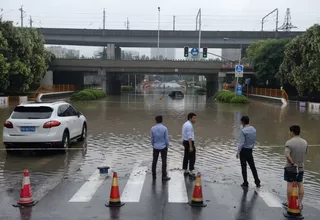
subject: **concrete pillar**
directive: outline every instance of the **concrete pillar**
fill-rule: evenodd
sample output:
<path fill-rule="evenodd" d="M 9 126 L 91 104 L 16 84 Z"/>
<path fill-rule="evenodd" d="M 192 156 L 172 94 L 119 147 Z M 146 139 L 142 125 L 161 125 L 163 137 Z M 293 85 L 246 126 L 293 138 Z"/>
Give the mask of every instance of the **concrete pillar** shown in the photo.
<path fill-rule="evenodd" d="M 108 59 L 115 59 L 115 45 L 113 44 L 107 44 L 107 55 Z"/>
<path fill-rule="evenodd" d="M 41 79 L 40 84 L 43 85 L 53 85 L 53 71 L 50 70 L 49 69 L 43 79 Z"/>
<path fill-rule="evenodd" d="M 106 93 L 109 95 L 120 95 L 121 93 L 121 85 L 120 74 L 118 73 L 107 73 L 106 76 Z"/>
<path fill-rule="evenodd" d="M 222 72 L 219 72 L 218 75 L 218 89 L 219 91 L 223 89 L 223 83 L 226 76 L 226 73 Z"/>
<path fill-rule="evenodd" d="M 122 59 L 121 56 L 121 49 L 118 45 L 115 49 L 115 59 L 117 60 L 121 60 Z"/>
<path fill-rule="evenodd" d="M 218 74 L 214 74 L 212 75 L 208 75 L 206 76 L 207 82 L 206 80 L 207 86 L 207 94 L 206 92 L 207 98 L 208 98 L 212 97 L 218 90 Z"/>

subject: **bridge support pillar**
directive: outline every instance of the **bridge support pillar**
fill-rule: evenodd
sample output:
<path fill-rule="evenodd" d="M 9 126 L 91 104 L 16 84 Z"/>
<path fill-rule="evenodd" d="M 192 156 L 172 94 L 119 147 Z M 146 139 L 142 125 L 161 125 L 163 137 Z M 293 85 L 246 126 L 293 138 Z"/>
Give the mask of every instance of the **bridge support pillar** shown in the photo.
<path fill-rule="evenodd" d="M 213 97 L 216 92 L 217 92 L 219 87 L 218 82 L 218 75 L 207 75 L 206 78 L 207 91 L 206 94 L 207 98 Z"/>
<path fill-rule="evenodd" d="M 109 95 L 120 95 L 121 93 L 121 85 L 120 74 L 118 73 L 106 73 L 106 93 Z"/>

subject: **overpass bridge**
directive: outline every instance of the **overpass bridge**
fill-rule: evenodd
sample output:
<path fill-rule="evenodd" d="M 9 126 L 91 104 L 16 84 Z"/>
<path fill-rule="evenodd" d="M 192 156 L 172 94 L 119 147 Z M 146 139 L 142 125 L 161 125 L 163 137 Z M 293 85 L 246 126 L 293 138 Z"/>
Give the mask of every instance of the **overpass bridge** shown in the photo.
<path fill-rule="evenodd" d="M 223 81 L 227 74 L 234 75 L 234 68 L 237 63 L 229 62 L 196 61 L 178 60 L 112 60 L 90 59 L 55 59 L 50 64 L 48 73 L 43 80 L 56 84 L 85 84 L 84 82 L 85 78 L 95 78 L 96 81 L 102 82 L 103 87 L 106 92 L 111 95 L 115 95 L 121 93 L 121 77 L 125 74 L 137 74 L 186 75 L 203 75 L 206 77 L 207 89 L 207 97 L 213 96 L 220 86 L 221 87 Z M 253 74 L 251 66 L 248 64 L 244 64 L 244 75 L 249 76 Z"/>
<path fill-rule="evenodd" d="M 50 64 L 49 69 L 53 71 L 68 71 L 79 72 L 83 71 L 90 72 L 97 72 L 103 70 L 107 73 L 139 74 L 159 74 L 163 75 L 165 74 L 170 75 L 174 74 L 179 75 L 216 75 L 220 72 L 234 72 L 235 65 L 238 63 L 230 62 L 204 61 L 171 60 L 113 60 L 91 59 L 54 59 Z M 243 64 L 246 74 L 253 74 L 251 64 Z"/>
<path fill-rule="evenodd" d="M 120 30 L 82 29 L 54 28 L 37 28 L 38 33 L 43 35 L 46 44 L 69 45 L 94 46 L 107 46 L 107 44 L 113 44 L 119 47 L 143 47 L 148 48 L 157 47 L 157 42 L 158 30 Z M 201 36 L 201 47 L 216 48 L 240 48 L 240 44 L 245 48 L 255 41 L 268 39 L 271 38 L 293 38 L 305 32 L 273 32 L 267 31 L 263 32 L 259 31 L 202 31 Z M 185 46 L 194 47 L 198 47 L 198 31 L 176 31 L 162 30 L 160 33 L 160 47 L 165 48 L 182 48 Z M 233 40 L 224 41 L 224 38 L 229 38 Z"/>

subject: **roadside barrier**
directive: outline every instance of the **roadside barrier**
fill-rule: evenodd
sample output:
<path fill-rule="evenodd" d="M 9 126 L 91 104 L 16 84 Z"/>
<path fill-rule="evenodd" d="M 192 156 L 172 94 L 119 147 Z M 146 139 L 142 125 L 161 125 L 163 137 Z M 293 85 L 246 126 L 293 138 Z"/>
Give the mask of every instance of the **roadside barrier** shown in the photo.
<path fill-rule="evenodd" d="M 68 151 L 77 150 L 85 150 L 88 148 L 70 148 L 66 149 L 62 148 L 6 148 L 8 149 L 4 148 L 0 148 L 0 151 L 32 151 L 39 150 L 43 151 L 47 150 L 49 151 L 56 150 L 60 151 L 64 150 Z"/>
<path fill-rule="evenodd" d="M 33 201 L 32 197 L 31 186 L 29 175 L 29 172 L 27 168 L 24 172 L 24 177 L 22 182 L 22 186 L 20 194 L 20 198 L 16 205 L 13 204 L 14 207 L 28 207 L 33 206 L 39 202 L 37 201 Z"/>
<path fill-rule="evenodd" d="M 105 204 L 106 207 L 120 207 L 124 205 L 126 203 L 122 203 L 120 200 L 120 193 L 119 189 L 118 180 L 117 172 L 115 172 L 113 173 L 113 177 L 112 184 L 110 194 L 110 199 L 108 204 Z"/>
<path fill-rule="evenodd" d="M 203 202 L 202 188 L 201 181 L 201 175 L 202 174 L 198 173 L 196 179 L 194 188 L 193 192 L 192 199 L 188 204 L 191 206 L 198 207 L 205 207 L 208 205 Z"/>

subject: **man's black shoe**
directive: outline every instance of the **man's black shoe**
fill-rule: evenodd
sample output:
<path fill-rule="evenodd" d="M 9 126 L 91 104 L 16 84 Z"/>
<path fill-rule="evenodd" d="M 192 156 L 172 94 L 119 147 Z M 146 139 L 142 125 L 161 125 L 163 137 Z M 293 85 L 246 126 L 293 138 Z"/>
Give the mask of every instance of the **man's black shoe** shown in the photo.
<path fill-rule="evenodd" d="M 162 177 L 162 181 L 167 181 L 171 179 L 170 177 L 166 176 L 167 177 Z"/>
<path fill-rule="evenodd" d="M 259 184 L 256 184 L 257 189 L 258 188 L 262 187 L 261 186 L 260 182 Z"/>
<path fill-rule="evenodd" d="M 153 177 L 153 180 L 156 180 L 156 175 L 153 175 L 152 179 Z"/>
<path fill-rule="evenodd" d="M 248 184 L 244 183 L 240 185 L 242 186 L 240 187 L 248 188 Z"/>
<path fill-rule="evenodd" d="M 184 172 L 184 176 L 188 176 L 189 174 L 189 172 Z"/>
<path fill-rule="evenodd" d="M 194 173 L 190 173 L 189 176 L 190 179 L 196 179 L 196 175 Z"/>

